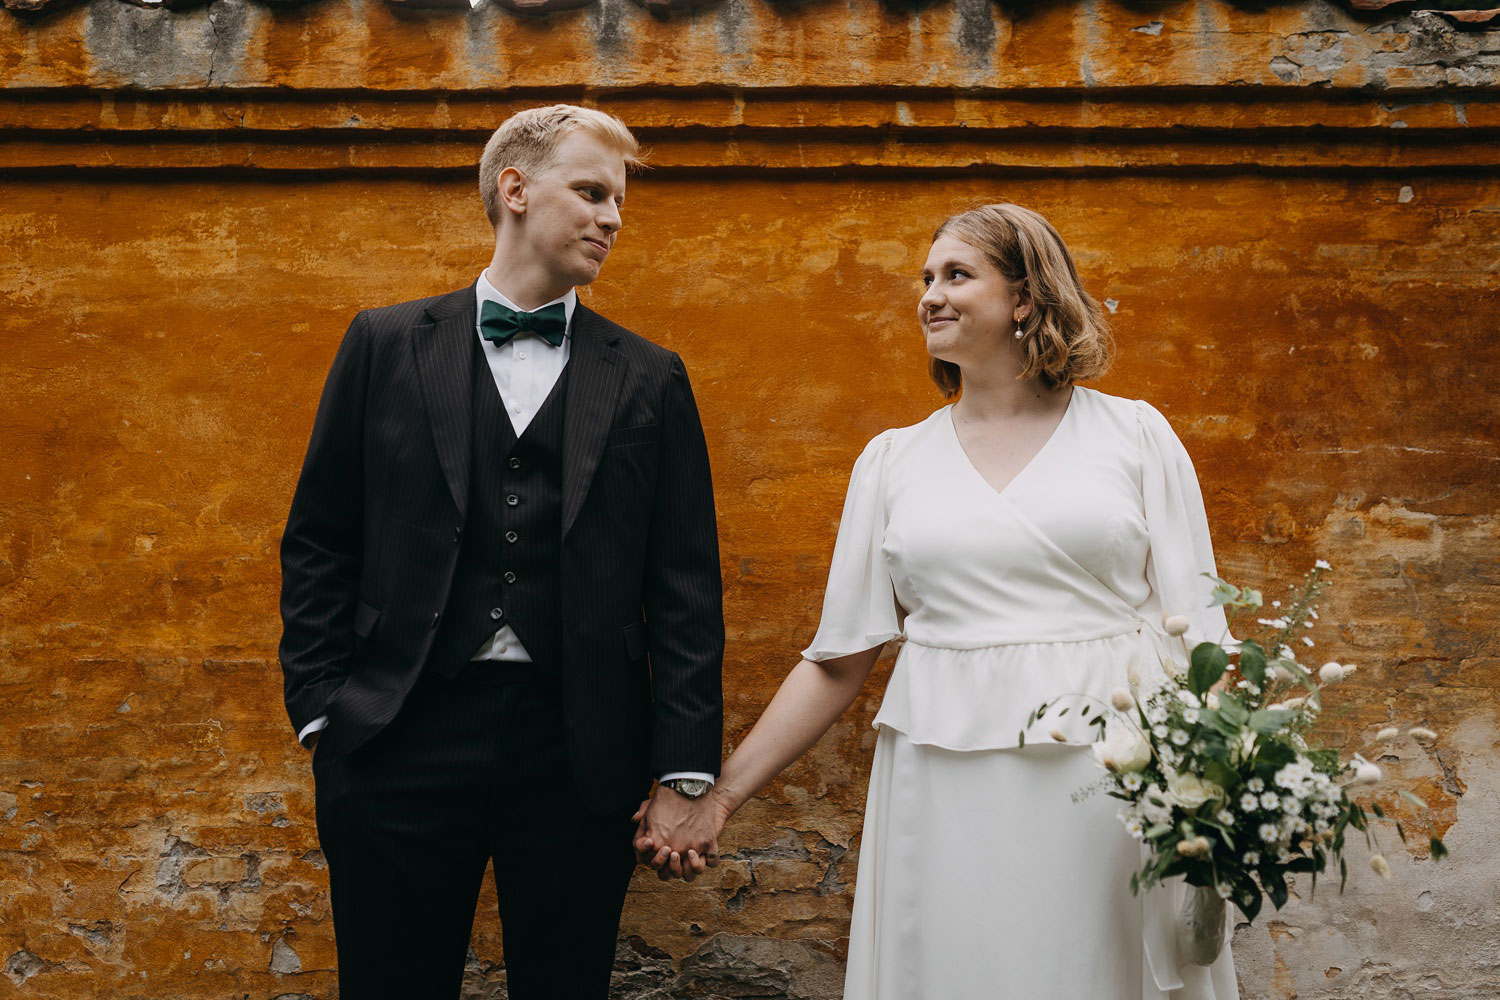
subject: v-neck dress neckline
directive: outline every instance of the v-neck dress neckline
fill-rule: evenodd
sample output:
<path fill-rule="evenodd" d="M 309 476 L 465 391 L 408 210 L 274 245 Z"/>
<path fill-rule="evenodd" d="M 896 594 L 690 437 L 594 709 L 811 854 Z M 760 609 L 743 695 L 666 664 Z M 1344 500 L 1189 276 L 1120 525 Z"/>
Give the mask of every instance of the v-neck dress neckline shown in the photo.
<path fill-rule="evenodd" d="M 1005 499 L 1013 485 L 1035 467 L 1062 435 L 1069 423 L 1076 408 L 1079 393 L 1086 391 L 1080 387 L 1074 387 L 1062 416 L 1057 424 L 1040 446 L 1030 457 L 1010 478 L 1003 487 L 996 487 L 979 469 L 968 452 L 959 436 L 953 414 L 955 404 L 950 404 L 943 408 L 944 420 L 951 441 L 958 453 L 963 465 L 976 477 L 981 484 L 1000 498 Z"/>

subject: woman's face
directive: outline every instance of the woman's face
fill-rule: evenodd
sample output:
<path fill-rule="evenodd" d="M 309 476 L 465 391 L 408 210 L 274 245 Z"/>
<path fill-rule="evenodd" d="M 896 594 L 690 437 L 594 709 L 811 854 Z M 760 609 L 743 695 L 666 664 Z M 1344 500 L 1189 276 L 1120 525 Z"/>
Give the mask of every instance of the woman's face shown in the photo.
<path fill-rule="evenodd" d="M 1015 322 L 1028 309 L 1000 271 L 990 264 L 983 253 L 953 235 L 945 234 L 933 242 L 922 274 L 925 290 L 918 303 L 919 318 L 930 356 L 960 365 L 973 364 L 1001 350 L 1013 350 Z"/>

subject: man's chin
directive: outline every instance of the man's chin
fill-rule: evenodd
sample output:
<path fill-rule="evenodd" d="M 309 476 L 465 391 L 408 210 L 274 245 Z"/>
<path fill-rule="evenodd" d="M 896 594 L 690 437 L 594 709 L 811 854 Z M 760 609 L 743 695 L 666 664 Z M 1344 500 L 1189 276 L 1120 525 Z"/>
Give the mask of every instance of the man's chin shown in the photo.
<path fill-rule="evenodd" d="M 573 285 L 588 285 L 598 277 L 602 269 L 602 261 L 596 261 L 577 269 L 570 279 Z"/>

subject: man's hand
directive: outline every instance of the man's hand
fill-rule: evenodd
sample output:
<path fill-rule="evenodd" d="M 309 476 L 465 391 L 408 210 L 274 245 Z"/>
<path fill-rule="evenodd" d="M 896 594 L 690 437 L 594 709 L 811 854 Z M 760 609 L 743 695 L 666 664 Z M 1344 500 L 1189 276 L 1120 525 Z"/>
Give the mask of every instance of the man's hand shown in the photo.
<path fill-rule="evenodd" d="M 696 800 L 688 798 L 663 785 L 658 785 L 651 799 L 644 802 L 633 818 L 639 823 L 633 844 L 639 861 L 655 868 L 663 882 L 677 877 L 689 882 L 717 863 L 717 837 L 727 817 L 712 791 Z"/>

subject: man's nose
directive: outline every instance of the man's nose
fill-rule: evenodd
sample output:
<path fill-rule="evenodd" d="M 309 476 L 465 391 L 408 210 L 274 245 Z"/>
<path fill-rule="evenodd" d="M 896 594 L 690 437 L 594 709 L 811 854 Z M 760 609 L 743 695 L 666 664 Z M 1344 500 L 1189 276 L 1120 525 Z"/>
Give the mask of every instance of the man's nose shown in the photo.
<path fill-rule="evenodd" d="M 617 233 L 623 226 L 622 214 L 618 206 L 611 202 L 605 205 L 596 223 L 607 233 Z"/>

